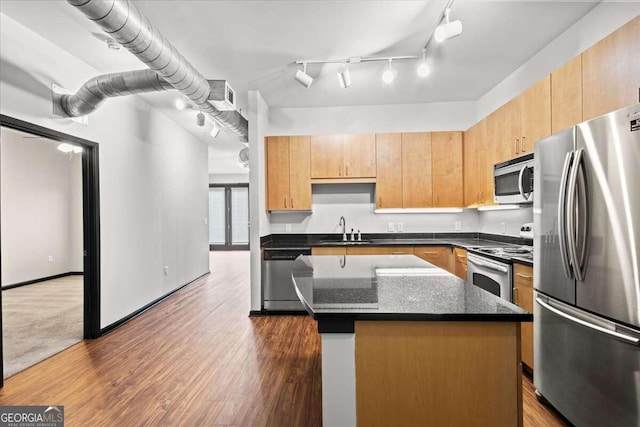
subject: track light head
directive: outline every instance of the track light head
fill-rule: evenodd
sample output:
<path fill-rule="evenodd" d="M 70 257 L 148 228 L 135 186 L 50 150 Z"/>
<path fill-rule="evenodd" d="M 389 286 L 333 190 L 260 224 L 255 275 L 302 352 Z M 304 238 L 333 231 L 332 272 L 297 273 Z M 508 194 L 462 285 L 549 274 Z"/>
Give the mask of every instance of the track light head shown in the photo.
<path fill-rule="evenodd" d="M 205 122 L 205 116 L 202 112 L 198 112 L 197 116 L 196 117 L 196 122 L 197 126 L 201 127 L 204 126 Z"/>
<path fill-rule="evenodd" d="M 343 88 L 348 88 L 351 84 L 351 80 L 349 70 L 347 66 L 347 64 L 343 64 L 339 69 L 337 73 L 340 86 Z"/>
<path fill-rule="evenodd" d="M 445 22 L 439 25 L 435 30 L 433 36 L 436 42 L 440 43 L 446 40 L 457 36 L 462 33 L 462 24 L 459 20 L 451 22 L 449 21 L 450 8 L 445 9 Z"/>
<path fill-rule="evenodd" d="M 220 133 L 221 132 L 221 128 L 214 122 L 213 127 L 210 133 L 210 135 L 212 138 L 216 138 Z"/>
<path fill-rule="evenodd" d="M 396 71 L 392 69 L 391 65 L 392 63 L 392 59 L 389 59 L 388 65 L 388 69 L 383 72 L 382 77 L 383 82 L 387 84 L 391 84 L 395 80 L 397 76 L 397 72 Z"/>
<path fill-rule="evenodd" d="M 429 65 L 426 58 L 426 49 L 423 49 L 420 61 L 418 62 L 418 66 L 416 70 L 417 73 L 419 77 L 425 77 L 429 75 L 431 70 L 430 69 Z"/>
<path fill-rule="evenodd" d="M 306 63 L 303 63 L 303 70 L 298 69 L 295 75 L 295 79 L 301 84 L 307 88 L 309 88 L 313 81 L 312 77 L 306 73 L 306 69 L 307 65 Z"/>

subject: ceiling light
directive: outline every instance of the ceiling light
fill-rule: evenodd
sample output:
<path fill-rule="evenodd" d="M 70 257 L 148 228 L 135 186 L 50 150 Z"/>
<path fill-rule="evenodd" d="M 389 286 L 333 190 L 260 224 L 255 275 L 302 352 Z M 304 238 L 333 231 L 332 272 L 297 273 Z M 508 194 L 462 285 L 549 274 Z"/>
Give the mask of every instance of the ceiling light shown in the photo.
<path fill-rule="evenodd" d="M 419 77 L 425 77 L 429 75 L 430 73 L 430 68 L 427 62 L 426 57 L 426 49 L 423 49 L 422 54 L 422 56 L 417 68 L 417 73 Z"/>
<path fill-rule="evenodd" d="M 340 85 L 343 88 L 348 88 L 351 84 L 351 80 L 348 67 L 347 68 L 347 64 L 343 64 L 339 69 L 337 73 Z"/>
<path fill-rule="evenodd" d="M 197 126 L 201 127 L 204 126 L 205 122 L 205 116 L 202 112 L 198 112 L 197 116 L 196 117 L 196 122 Z"/>
<path fill-rule="evenodd" d="M 389 84 L 393 82 L 396 78 L 397 77 L 397 73 L 396 71 L 392 69 L 391 65 L 392 63 L 392 59 L 388 59 L 388 69 L 384 71 L 382 75 L 382 79 L 385 83 Z"/>
<path fill-rule="evenodd" d="M 300 83 L 307 88 L 309 88 L 313 81 L 313 78 L 306 73 L 307 64 L 303 62 L 303 70 L 298 69 L 295 75 L 295 79 Z"/>
<path fill-rule="evenodd" d="M 71 144 L 64 142 L 66 143 L 60 143 L 57 147 L 58 150 L 64 153 L 75 153 L 77 154 L 82 152 L 83 148 L 79 146 Z"/>
<path fill-rule="evenodd" d="M 447 8 L 444 15 L 445 23 L 439 25 L 434 32 L 434 38 L 436 42 L 440 43 L 450 38 L 456 37 L 462 33 L 462 24 L 460 20 L 450 22 L 449 18 L 450 8 Z"/>
<path fill-rule="evenodd" d="M 82 152 L 83 150 L 83 148 L 79 146 L 74 146 L 73 149 L 73 153 L 78 154 Z"/>
<path fill-rule="evenodd" d="M 176 109 L 180 110 L 184 110 L 188 107 L 186 102 L 185 102 L 183 98 L 177 98 L 174 103 Z"/>
<path fill-rule="evenodd" d="M 211 137 L 216 138 L 219 134 L 221 130 L 221 129 L 215 122 L 211 131 L 210 134 Z"/>

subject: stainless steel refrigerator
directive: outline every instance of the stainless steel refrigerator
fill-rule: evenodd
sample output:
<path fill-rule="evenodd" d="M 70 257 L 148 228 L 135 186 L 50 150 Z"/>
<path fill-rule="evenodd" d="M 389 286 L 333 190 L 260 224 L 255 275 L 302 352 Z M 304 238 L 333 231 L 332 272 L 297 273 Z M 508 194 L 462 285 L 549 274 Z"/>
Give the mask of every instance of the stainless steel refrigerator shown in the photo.
<path fill-rule="evenodd" d="M 640 426 L 640 103 L 580 124 L 539 141 L 535 144 L 534 183 L 534 283 L 535 293 L 534 316 L 534 384 L 538 392 L 576 426 Z"/>

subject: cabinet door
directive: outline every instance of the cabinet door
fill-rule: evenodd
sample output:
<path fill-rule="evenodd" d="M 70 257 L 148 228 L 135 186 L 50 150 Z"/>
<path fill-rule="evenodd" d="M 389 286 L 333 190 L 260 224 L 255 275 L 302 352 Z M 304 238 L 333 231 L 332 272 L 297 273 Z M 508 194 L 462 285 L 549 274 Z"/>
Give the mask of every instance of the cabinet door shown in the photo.
<path fill-rule="evenodd" d="M 311 178 L 340 178 L 344 176 L 344 160 L 343 139 L 343 135 L 327 135 L 323 136 L 311 136 Z"/>
<path fill-rule="evenodd" d="M 562 130 L 579 123 L 583 121 L 582 102 L 582 57 L 579 55 L 574 58 L 559 68 L 551 74 L 551 133 L 555 133 Z"/>
<path fill-rule="evenodd" d="M 361 178 L 376 177 L 376 143 L 374 134 L 362 134 L 358 135 L 344 135 L 344 176 L 351 178 Z"/>
<path fill-rule="evenodd" d="M 432 197 L 432 176 L 431 137 L 431 133 L 402 133 L 402 191 L 403 207 L 408 208 L 425 207 L 429 207 L 433 206 Z"/>
<path fill-rule="evenodd" d="M 414 255 L 413 247 L 395 246 L 349 246 L 346 250 L 347 255 Z"/>
<path fill-rule="evenodd" d="M 478 171 L 478 123 L 463 133 L 463 176 L 464 198 L 464 205 L 467 207 L 477 206 L 479 203 L 479 183 L 477 175 Z"/>
<path fill-rule="evenodd" d="M 277 137 L 266 137 L 267 183 L 267 210 L 288 210 L 290 205 L 289 198 L 289 137 L 285 137 L 275 136 Z"/>
<path fill-rule="evenodd" d="M 432 158 L 433 190 L 433 205 L 439 207 L 463 207 L 463 171 L 462 132 L 434 132 L 431 134 Z"/>
<path fill-rule="evenodd" d="M 494 152 L 494 145 L 492 141 L 487 138 L 487 119 L 484 119 L 477 124 L 477 137 L 478 141 L 477 160 L 477 182 L 479 193 L 479 205 L 493 205 L 493 188 L 494 184 L 493 177 L 493 156 L 489 154 Z"/>
<path fill-rule="evenodd" d="M 289 139 L 289 193 L 290 199 L 289 208 L 293 210 L 311 210 L 312 206 L 312 194 L 310 176 L 310 136 L 291 136 Z"/>
<path fill-rule="evenodd" d="M 522 106 L 524 97 L 523 93 L 507 103 L 504 107 L 504 114 L 503 118 L 504 133 L 506 137 L 502 139 L 503 144 L 501 161 L 509 160 L 518 157 L 522 155 L 521 148 L 521 126 Z"/>
<path fill-rule="evenodd" d="M 588 120 L 630 105 L 639 102 L 640 77 L 640 18 L 640 15 L 587 50 L 582 54 L 583 98 L 583 119 Z"/>
<path fill-rule="evenodd" d="M 515 303 L 519 306 L 531 313 L 533 312 L 533 271 L 532 267 L 516 263 L 514 263 L 514 285 Z M 521 353 L 522 361 L 528 365 L 533 370 L 533 323 L 524 321 L 521 325 Z"/>
<path fill-rule="evenodd" d="M 551 77 L 549 75 L 529 88 L 523 93 L 520 105 L 521 119 L 521 137 L 519 149 L 521 155 L 527 154 L 533 152 L 535 142 L 551 134 Z"/>
<path fill-rule="evenodd" d="M 453 272 L 452 252 L 449 246 L 418 246 L 414 248 L 414 254 L 424 260 L 449 272 Z"/>
<path fill-rule="evenodd" d="M 403 204 L 402 201 L 403 188 L 402 175 L 402 151 L 401 134 L 398 133 L 394 134 L 387 133 L 385 134 L 376 134 L 375 138 L 376 142 L 376 161 L 377 165 L 376 180 L 376 208 L 401 208 Z"/>
<path fill-rule="evenodd" d="M 463 280 L 467 280 L 467 251 L 462 248 L 454 248 L 454 262 L 455 266 L 454 270 L 454 274 Z"/>

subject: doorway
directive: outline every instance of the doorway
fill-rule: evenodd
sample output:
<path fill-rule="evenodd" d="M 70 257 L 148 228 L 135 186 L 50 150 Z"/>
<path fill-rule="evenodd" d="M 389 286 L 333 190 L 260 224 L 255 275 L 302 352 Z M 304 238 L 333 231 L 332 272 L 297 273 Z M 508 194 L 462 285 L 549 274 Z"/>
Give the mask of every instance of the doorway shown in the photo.
<path fill-rule="evenodd" d="M 75 276 L 81 280 L 82 320 L 82 338 L 87 339 L 97 338 L 100 334 L 100 303 L 99 292 L 100 288 L 99 239 L 99 198 L 98 175 L 98 147 L 96 143 L 26 122 L 4 115 L 0 115 L 0 126 L 3 131 L 12 132 L 17 131 L 24 134 L 24 138 L 40 138 L 44 140 L 68 144 L 72 149 L 66 153 L 73 153 L 74 146 L 77 161 L 81 163 L 81 189 L 78 189 L 77 203 L 82 206 L 78 210 L 81 223 L 82 236 L 77 244 L 78 257 L 75 263 L 68 264 L 82 267 L 82 274 L 81 278 L 77 276 L 78 271 L 70 271 L 66 274 L 47 277 L 41 279 L 58 280 Z M 39 294 L 35 287 L 44 284 L 46 280 L 35 280 L 36 284 L 29 280 L 17 283 L 18 286 L 8 286 L 14 290 L 25 290 L 32 286 L 29 290 L 33 295 Z M 0 386 L 3 386 L 4 370 L 4 356 L 2 335 L 0 335 Z M 3 258 L 9 259 L 12 254 L 0 244 L 0 268 Z M 0 328 L 5 314 L 2 308 L 2 298 L 3 290 L 0 294 Z M 47 217 L 47 211 L 37 213 L 43 217 Z M 3 214 L 2 206 L 0 206 L 0 219 Z M 56 258 L 49 256 L 49 262 Z M 69 284 L 65 283 L 60 289 Z M 4 141 L 0 137 L 0 144 Z"/>
<path fill-rule="evenodd" d="M 209 184 L 209 240 L 210 250 L 249 250 L 249 184 Z"/>

